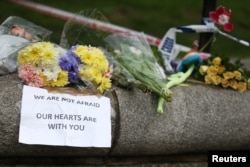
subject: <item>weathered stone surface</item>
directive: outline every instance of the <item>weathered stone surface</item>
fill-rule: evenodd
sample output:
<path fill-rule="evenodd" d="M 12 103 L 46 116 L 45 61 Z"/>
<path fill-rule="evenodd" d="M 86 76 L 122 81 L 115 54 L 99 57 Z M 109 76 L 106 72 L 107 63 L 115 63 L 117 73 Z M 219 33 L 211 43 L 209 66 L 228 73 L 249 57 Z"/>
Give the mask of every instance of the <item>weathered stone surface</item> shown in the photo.
<path fill-rule="evenodd" d="M 241 93 L 231 90 L 204 85 L 193 84 L 188 87 L 177 87 L 173 89 L 174 95 L 174 100 L 170 103 L 165 103 L 165 113 L 162 115 L 157 115 L 155 112 L 157 97 L 149 94 L 144 94 L 139 91 L 128 91 L 119 89 L 117 92 L 121 110 L 121 128 L 120 137 L 117 145 L 114 150 L 113 154 L 146 154 L 150 155 L 204 152 L 211 150 L 227 150 L 250 149 L 250 103 L 249 105 L 250 92 Z"/>
<path fill-rule="evenodd" d="M 190 83 L 190 87 L 176 87 L 172 89 L 174 93 L 174 100 L 170 103 L 165 103 L 164 109 L 165 113 L 162 115 L 156 114 L 157 96 L 149 93 L 146 94 L 137 89 L 132 90 L 128 90 L 115 87 L 114 90 L 117 96 L 117 100 L 112 94 L 113 106 L 117 117 L 112 118 L 113 122 L 112 128 L 113 142 L 112 148 L 108 149 L 92 148 L 81 148 L 31 145 L 27 145 L 18 143 L 18 134 L 20 111 L 19 106 L 21 101 L 22 85 L 15 74 L 0 77 L 0 100 L 1 104 L 0 111 L 0 156 L 54 156 L 58 157 L 63 156 L 135 156 L 185 154 L 202 153 L 206 154 L 207 150 L 227 150 L 250 149 L 250 105 L 249 101 L 250 97 L 250 92 L 241 93 L 231 90 L 219 88 L 202 84 Z M 116 99 L 119 104 L 116 106 Z"/>

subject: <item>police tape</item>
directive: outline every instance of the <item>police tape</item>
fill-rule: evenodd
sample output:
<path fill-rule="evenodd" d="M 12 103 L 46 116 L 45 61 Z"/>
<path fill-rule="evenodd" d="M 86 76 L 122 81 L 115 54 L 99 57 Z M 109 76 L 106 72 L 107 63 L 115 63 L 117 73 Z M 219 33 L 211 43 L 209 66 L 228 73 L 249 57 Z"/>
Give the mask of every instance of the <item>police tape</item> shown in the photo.
<path fill-rule="evenodd" d="M 28 8 L 54 17 L 64 20 L 68 20 L 77 16 L 73 13 L 69 12 L 59 9 L 48 6 L 33 2 L 25 0 L 19 1 L 21 0 L 9 0 L 14 3 Z M 113 33 L 125 33 L 138 34 L 141 32 L 136 31 L 126 28 L 112 24 L 82 16 L 78 16 L 79 23 L 81 23 L 88 27 L 98 29 L 106 32 Z M 160 44 L 161 40 L 161 39 L 158 38 L 144 33 L 145 37 L 149 44 L 157 46 Z"/>

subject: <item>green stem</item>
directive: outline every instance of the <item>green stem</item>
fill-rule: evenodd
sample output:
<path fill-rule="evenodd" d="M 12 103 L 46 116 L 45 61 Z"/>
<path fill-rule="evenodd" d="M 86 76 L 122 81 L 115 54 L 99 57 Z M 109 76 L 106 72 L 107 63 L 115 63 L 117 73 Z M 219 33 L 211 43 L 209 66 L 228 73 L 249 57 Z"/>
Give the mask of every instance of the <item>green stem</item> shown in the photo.
<path fill-rule="evenodd" d="M 170 88 L 180 84 L 184 82 L 192 73 L 195 67 L 194 63 L 193 65 L 191 65 L 185 73 L 183 73 L 178 77 L 171 80 L 167 83 L 165 87 L 166 89 L 170 89 Z M 157 112 L 157 113 L 162 114 L 163 114 L 163 109 L 164 99 L 163 97 L 159 97 L 158 101 Z"/>

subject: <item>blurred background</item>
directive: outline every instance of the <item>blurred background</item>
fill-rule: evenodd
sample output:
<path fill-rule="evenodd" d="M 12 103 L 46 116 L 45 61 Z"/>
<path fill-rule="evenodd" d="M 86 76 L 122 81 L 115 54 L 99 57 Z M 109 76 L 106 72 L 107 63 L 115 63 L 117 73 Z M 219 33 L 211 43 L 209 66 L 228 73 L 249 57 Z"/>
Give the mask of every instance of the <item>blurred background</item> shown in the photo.
<path fill-rule="evenodd" d="M 110 23 L 146 33 L 155 37 L 162 38 L 168 29 L 172 27 L 196 24 L 200 24 L 202 10 L 203 0 L 186 0 L 188 1 L 180 0 L 165 1 L 159 0 L 145 0 L 141 1 L 131 0 L 71 0 L 49 0 L 32 0 L 34 2 L 46 5 L 73 13 L 77 13 L 82 10 L 93 9 L 98 9 L 108 19 Z M 66 20 L 62 20 L 15 4 L 7 0 L 0 0 L 0 12 L 1 10 L 0 20 L 1 24 L 8 16 L 19 16 L 38 25 L 53 31 L 51 38 L 51 42 L 59 43 L 64 24 L 65 24 Z M 222 5 L 226 7 L 226 9 L 231 9 L 232 13 L 231 21 L 234 25 L 234 29 L 230 34 L 238 38 L 248 41 L 250 41 L 250 21 L 247 17 L 250 15 L 249 0 L 242 0 L 238 1 L 232 0 L 217 0 L 217 6 Z M 250 48 L 242 45 L 225 37 L 218 35 L 216 41 L 212 46 L 211 53 L 218 55 L 245 58 L 250 56 Z M 178 33 L 177 38 L 178 43 L 191 47 L 194 40 L 199 39 L 198 34 L 182 34 Z"/>

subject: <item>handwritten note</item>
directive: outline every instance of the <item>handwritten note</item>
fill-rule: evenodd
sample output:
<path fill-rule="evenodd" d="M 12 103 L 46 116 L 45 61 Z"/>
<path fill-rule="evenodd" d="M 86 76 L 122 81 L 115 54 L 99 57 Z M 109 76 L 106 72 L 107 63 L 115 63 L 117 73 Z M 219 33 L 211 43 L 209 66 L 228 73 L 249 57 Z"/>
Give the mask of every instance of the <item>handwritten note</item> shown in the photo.
<path fill-rule="evenodd" d="M 55 93 L 49 93 L 46 89 L 24 86 L 23 88 L 22 103 L 20 124 L 19 139 L 19 143 L 30 144 L 52 145 L 63 146 L 88 147 L 111 147 L 111 114 L 110 99 L 104 96 L 98 97 L 93 95 L 83 96 L 75 96 L 67 94 Z"/>

